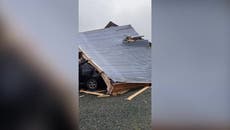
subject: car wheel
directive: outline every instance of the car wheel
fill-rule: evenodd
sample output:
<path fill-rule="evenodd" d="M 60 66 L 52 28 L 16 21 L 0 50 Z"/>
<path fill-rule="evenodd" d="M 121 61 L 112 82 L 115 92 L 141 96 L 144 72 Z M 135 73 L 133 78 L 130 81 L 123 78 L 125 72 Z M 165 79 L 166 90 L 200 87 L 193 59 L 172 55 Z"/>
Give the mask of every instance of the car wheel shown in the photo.
<path fill-rule="evenodd" d="M 86 86 L 88 87 L 86 88 L 92 91 L 97 90 L 98 86 L 98 83 L 96 79 L 92 78 L 88 80 L 87 81 Z"/>

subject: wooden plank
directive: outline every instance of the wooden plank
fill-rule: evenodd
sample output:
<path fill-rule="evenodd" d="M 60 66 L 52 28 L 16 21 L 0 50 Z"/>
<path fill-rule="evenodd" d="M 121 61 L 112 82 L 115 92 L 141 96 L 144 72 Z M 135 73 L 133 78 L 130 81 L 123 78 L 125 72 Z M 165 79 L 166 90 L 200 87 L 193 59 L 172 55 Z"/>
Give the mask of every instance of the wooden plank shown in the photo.
<path fill-rule="evenodd" d="M 133 99 L 135 97 L 142 93 L 149 88 L 151 87 L 148 86 L 146 87 L 145 87 L 140 90 L 127 98 L 128 101 L 129 99 L 129 101 Z"/>
<path fill-rule="evenodd" d="M 87 91 L 83 90 L 81 90 L 79 91 L 87 94 L 90 94 L 100 96 L 106 95 L 102 93 Z"/>
<path fill-rule="evenodd" d="M 106 97 L 110 97 L 110 95 L 109 95 L 103 94 L 105 95 L 97 96 L 97 97 L 101 98 Z"/>

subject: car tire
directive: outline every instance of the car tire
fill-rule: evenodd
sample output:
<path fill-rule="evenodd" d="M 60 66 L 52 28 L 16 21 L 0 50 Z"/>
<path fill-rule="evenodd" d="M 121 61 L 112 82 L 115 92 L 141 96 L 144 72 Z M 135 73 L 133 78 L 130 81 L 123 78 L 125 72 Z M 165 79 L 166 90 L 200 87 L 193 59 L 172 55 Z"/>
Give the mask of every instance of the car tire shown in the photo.
<path fill-rule="evenodd" d="M 94 91 L 98 89 L 98 83 L 96 79 L 95 78 L 91 78 L 87 80 L 86 85 L 87 89 L 91 91 Z"/>

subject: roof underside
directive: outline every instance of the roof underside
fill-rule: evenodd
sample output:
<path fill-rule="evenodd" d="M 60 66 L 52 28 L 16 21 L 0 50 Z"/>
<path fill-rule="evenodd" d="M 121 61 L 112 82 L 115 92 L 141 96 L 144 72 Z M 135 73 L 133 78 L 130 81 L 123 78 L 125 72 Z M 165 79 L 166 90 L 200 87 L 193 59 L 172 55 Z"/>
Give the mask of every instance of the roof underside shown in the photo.
<path fill-rule="evenodd" d="M 115 82 L 138 83 L 151 83 L 151 48 L 144 44 L 139 44 L 131 43 L 128 45 L 122 42 L 127 35 L 132 36 L 139 34 L 133 29 L 131 25 L 126 25 L 124 26 L 120 26 L 107 28 L 103 29 L 79 33 L 77 38 L 79 46 L 105 73 L 110 78 Z"/>

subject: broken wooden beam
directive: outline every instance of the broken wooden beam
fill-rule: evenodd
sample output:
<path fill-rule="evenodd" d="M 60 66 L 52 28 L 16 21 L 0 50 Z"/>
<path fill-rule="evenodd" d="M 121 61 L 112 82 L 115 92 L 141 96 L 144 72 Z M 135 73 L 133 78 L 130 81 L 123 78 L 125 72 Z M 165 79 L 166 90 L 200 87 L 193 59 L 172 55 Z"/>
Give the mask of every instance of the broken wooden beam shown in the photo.
<path fill-rule="evenodd" d="M 102 98 L 106 97 L 110 97 L 110 95 L 104 94 L 105 95 L 98 96 L 96 97 Z"/>
<path fill-rule="evenodd" d="M 110 95 L 105 94 L 97 92 L 85 91 L 86 90 L 81 90 L 79 91 L 87 94 L 97 95 L 96 96 L 101 98 L 104 97 L 109 97 Z"/>
<path fill-rule="evenodd" d="M 129 99 L 129 101 L 133 99 L 135 97 L 142 93 L 149 88 L 151 87 L 148 86 L 146 87 L 145 87 L 140 90 L 127 98 L 128 101 Z"/>
<path fill-rule="evenodd" d="M 87 94 L 90 94 L 100 96 L 106 95 L 102 93 L 87 91 L 83 90 L 81 90 L 79 91 Z"/>

